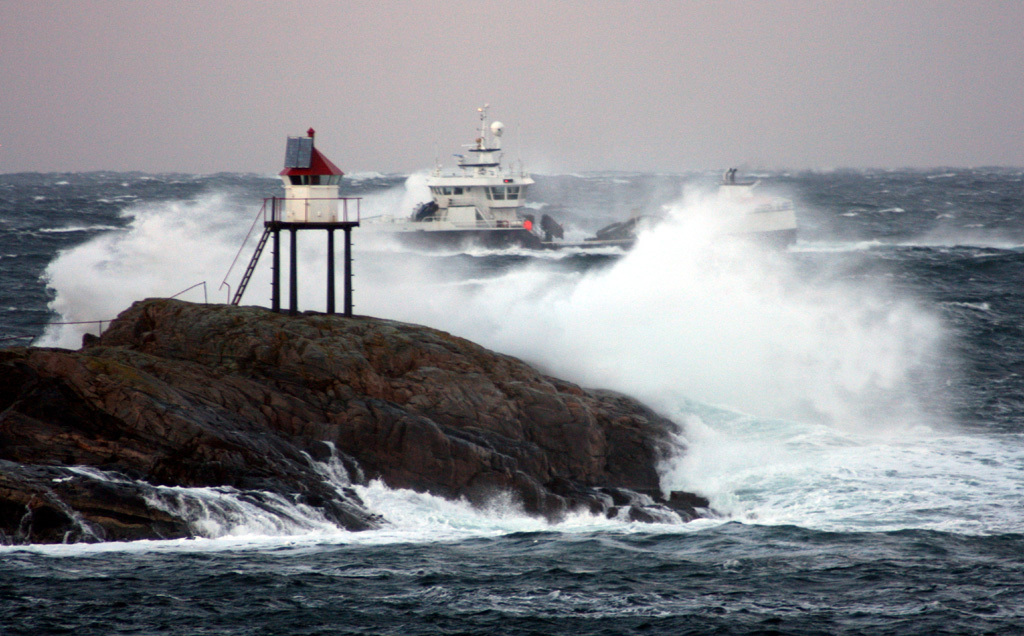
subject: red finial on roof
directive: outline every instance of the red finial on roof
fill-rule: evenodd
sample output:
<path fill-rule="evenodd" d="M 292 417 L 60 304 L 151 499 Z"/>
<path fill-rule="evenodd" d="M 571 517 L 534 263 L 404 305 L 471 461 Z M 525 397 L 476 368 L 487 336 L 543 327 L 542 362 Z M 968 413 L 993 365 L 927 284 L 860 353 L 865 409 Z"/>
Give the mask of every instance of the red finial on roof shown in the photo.
<path fill-rule="evenodd" d="M 313 138 L 315 134 L 315 130 L 311 127 L 310 127 L 307 132 L 307 136 L 311 138 Z"/>

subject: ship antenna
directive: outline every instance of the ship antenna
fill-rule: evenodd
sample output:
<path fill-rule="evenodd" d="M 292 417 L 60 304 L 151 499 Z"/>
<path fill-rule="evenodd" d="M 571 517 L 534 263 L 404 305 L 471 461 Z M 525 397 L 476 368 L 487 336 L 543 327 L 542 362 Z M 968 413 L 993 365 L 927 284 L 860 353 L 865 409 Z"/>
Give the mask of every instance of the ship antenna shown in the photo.
<path fill-rule="evenodd" d="M 478 111 L 480 114 L 480 131 L 479 138 L 481 144 L 486 143 L 486 127 L 487 111 L 489 108 L 489 104 L 485 104 L 483 107 L 478 109 Z"/>

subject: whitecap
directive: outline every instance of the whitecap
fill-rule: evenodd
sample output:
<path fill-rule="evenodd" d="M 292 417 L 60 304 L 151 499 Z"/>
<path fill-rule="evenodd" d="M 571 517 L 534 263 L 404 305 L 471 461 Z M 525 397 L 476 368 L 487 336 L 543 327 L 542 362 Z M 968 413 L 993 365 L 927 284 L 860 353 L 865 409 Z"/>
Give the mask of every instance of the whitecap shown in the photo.
<path fill-rule="evenodd" d="M 121 230 L 125 228 L 119 226 L 105 225 L 92 225 L 88 226 L 70 226 L 51 228 L 42 228 L 38 230 L 41 233 L 62 233 L 85 232 L 105 231 L 114 230 Z"/>

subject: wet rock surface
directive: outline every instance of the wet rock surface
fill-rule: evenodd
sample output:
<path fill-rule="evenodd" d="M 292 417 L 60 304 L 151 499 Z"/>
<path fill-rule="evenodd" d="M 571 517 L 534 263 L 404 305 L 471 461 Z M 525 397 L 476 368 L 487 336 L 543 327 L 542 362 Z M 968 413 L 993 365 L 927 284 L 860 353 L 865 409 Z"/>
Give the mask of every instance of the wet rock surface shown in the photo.
<path fill-rule="evenodd" d="M 588 390 L 537 372 L 526 364 L 438 330 L 381 319 L 310 314 L 290 316 L 260 308 L 204 305 L 162 299 L 136 302 L 99 338 L 91 338 L 80 351 L 14 347 L 0 352 L 0 542 L 48 542 L 187 537 L 197 534 L 195 495 L 183 489 L 206 488 L 229 495 L 270 515 L 300 505 L 331 523 L 352 530 L 377 528 L 387 522 L 366 508 L 349 485 L 379 479 L 388 485 L 484 504 L 497 494 L 510 495 L 526 512 L 554 519 L 578 509 L 640 521 L 678 522 L 693 519 L 708 502 L 687 493 L 660 493 L 658 464 L 683 451 L 673 439 L 677 426 L 634 400 L 613 392 Z"/>

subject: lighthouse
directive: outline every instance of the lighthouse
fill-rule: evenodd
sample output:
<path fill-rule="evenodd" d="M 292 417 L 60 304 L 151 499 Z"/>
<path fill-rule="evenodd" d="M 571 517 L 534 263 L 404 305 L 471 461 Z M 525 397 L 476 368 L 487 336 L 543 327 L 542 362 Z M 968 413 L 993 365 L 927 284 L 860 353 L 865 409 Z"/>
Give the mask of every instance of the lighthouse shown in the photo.
<path fill-rule="evenodd" d="M 283 182 L 285 190 L 283 221 L 290 223 L 338 223 L 338 186 L 344 173 L 315 147 L 314 141 L 315 133 L 314 128 L 309 128 L 306 137 L 288 137 L 285 156 L 285 168 L 278 174 Z"/>
<path fill-rule="evenodd" d="M 264 219 L 264 230 L 232 301 L 235 306 L 239 304 L 265 247 L 270 241 L 272 254 L 271 309 L 276 312 L 281 311 L 281 232 L 286 229 L 290 235 L 289 314 L 298 314 L 298 232 L 302 230 L 325 230 L 327 234 L 327 314 L 335 314 L 335 259 L 334 234 L 336 230 L 344 231 L 344 315 L 352 316 L 351 230 L 360 224 L 360 197 L 339 197 L 339 184 L 344 173 L 313 146 L 315 132 L 311 127 L 305 137 L 291 137 L 287 139 L 284 169 L 278 174 L 284 183 L 285 197 L 272 197 L 265 199 L 261 213 Z"/>

